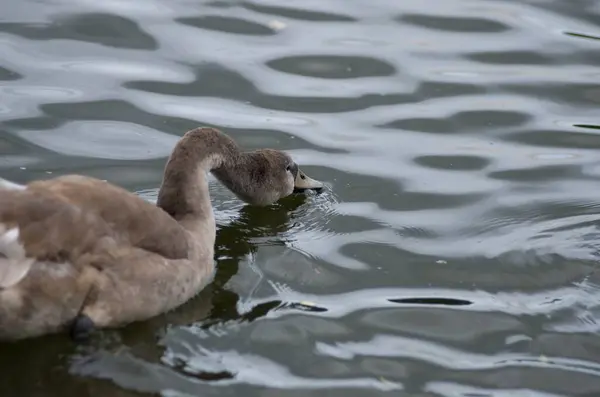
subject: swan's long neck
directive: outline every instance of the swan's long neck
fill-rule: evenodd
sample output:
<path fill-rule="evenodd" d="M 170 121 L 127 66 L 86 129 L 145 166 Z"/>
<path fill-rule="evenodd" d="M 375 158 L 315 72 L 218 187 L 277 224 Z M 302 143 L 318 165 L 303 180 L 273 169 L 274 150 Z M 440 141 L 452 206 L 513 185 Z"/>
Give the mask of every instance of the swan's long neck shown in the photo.
<path fill-rule="evenodd" d="M 207 182 L 207 172 L 223 167 L 228 168 L 238 162 L 242 155 L 238 147 L 233 140 L 217 130 L 210 128 L 199 128 L 187 132 L 174 149 L 165 167 L 163 182 L 158 195 L 157 205 L 178 221 L 187 229 L 194 233 L 201 233 L 204 239 L 215 234 L 215 222 Z"/>

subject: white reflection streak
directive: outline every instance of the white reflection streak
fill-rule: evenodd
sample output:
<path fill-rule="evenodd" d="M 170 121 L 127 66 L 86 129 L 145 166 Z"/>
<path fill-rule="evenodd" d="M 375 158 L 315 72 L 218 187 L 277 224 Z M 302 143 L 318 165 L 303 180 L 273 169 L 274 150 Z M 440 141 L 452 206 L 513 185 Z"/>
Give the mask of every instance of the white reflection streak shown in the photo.
<path fill-rule="evenodd" d="M 332 350 L 337 352 L 333 356 L 339 359 L 343 357 L 351 360 L 354 356 L 397 357 L 415 359 L 454 370 L 465 370 L 469 371 L 494 369 L 508 367 L 531 367 L 557 369 L 577 372 L 600 376 L 600 364 L 593 363 L 588 361 L 558 357 L 537 357 L 521 354 L 508 354 L 488 355 L 472 353 L 446 347 L 436 343 L 401 336 L 383 335 L 377 335 L 372 340 L 364 342 L 358 342 L 338 343 L 332 346 L 317 341 L 316 348 L 317 352 L 324 356 L 331 356 Z M 337 351 L 341 351 L 345 353 L 340 355 Z"/>
<path fill-rule="evenodd" d="M 231 372 L 234 376 L 233 378 L 219 381 L 218 385 L 228 385 L 241 383 L 285 389 L 319 389 L 342 388 L 363 388 L 383 390 L 399 390 L 403 388 L 400 383 L 365 378 L 345 379 L 325 379 L 305 378 L 294 375 L 281 365 L 263 357 L 249 354 L 243 355 L 235 351 L 213 352 L 199 346 L 190 351 L 191 356 L 180 357 L 167 353 L 163 360 L 167 363 L 179 361 L 186 362 L 183 371 L 193 374 L 215 371 L 215 370 Z"/>
<path fill-rule="evenodd" d="M 423 304 L 395 303 L 389 300 L 424 298 L 433 298 L 466 301 L 471 303 L 464 305 L 438 305 L 450 310 L 462 310 L 480 312 L 499 312 L 514 315 L 547 315 L 560 310 L 595 306 L 600 300 L 600 288 L 583 288 L 585 282 L 578 285 L 551 290 L 528 294 L 515 292 L 507 293 L 490 293 L 483 291 L 473 291 L 453 289 L 411 288 L 384 288 L 361 290 L 333 295 L 318 295 L 306 294 L 294 291 L 287 291 L 276 297 L 269 297 L 262 300 L 253 302 L 254 304 L 275 299 L 281 299 L 287 302 L 295 302 L 308 301 L 317 306 L 328 309 L 325 315 L 329 318 L 340 317 L 361 310 L 372 310 L 378 308 L 423 307 Z M 275 315 L 282 312 L 273 312 L 269 315 Z M 426 305 L 430 307 L 435 305 Z"/>
<path fill-rule="evenodd" d="M 494 397 L 561 397 L 562 395 L 549 393 L 528 389 L 486 389 L 446 382 L 430 382 L 425 386 L 425 391 L 435 393 L 445 397 L 485 396 Z"/>

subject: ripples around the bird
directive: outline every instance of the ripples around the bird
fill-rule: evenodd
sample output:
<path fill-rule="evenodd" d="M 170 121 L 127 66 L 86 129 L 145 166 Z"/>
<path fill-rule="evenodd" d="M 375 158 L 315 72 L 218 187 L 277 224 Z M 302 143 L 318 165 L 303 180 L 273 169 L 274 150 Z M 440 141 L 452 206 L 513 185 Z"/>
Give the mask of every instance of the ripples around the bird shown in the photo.
<path fill-rule="evenodd" d="M 307 173 L 329 184 L 322 194 L 290 197 L 268 208 L 247 207 L 212 179 L 210 185 L 218 226 L 215 281 L 198 297 L 177 310 L 147 322 L 104 333 L 91 345 L 75 347 L 59 336 L 0 348 L 1 395 L 134 395 L 138 392 L 166 395 L 287 395 L 526 396 L 600 396 L 599 319 L 600 283 L 597 267 L 600 236 L 599 85 L 600 8 L 595 1 L 378 1 L 370 3 L 351 1 L 171 1 L 7 0 L 0 21 L 0 176 L 21 182 L 75 172 L 106 179 L 154 201 L 166 158 L 180 134 L 201 124 L 223 128 L 245 148 L 273 147 L 288 150 Z"/>

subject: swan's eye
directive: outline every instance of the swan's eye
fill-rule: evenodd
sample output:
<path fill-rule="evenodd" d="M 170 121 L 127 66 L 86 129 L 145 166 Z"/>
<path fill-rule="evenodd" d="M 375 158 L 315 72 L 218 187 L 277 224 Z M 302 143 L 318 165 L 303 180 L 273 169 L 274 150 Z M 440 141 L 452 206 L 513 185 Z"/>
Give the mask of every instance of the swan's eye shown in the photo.
<path fill-rule="evenodd" d="M 287 165 L 286 167 L 286 171 L 291 171 L 291 165 Z"/>

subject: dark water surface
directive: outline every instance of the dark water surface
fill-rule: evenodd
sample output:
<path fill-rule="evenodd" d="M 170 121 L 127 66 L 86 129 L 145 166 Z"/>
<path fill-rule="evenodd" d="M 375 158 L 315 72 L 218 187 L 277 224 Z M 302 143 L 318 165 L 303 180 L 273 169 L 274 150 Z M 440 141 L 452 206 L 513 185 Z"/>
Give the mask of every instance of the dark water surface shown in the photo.
<path fill-rule="evenodd" d="M 216 182 L 210 184 L 218 223 L 216 281 L 195 299 L 172 313 L 116 331 L 105 332 L 89 346 L 75 346 L 63 335 L 0 346 L 0 396 L 135 396 L 145 393 L 167 396 L 529 396 L 600 396 L 600 274 L 598 270 L 600 242 L 600 2 L 588 0 L 505 1 L 433 0 L 176 1 L 140 0 L 3 0 L 0 10 L 0 176 L 22 182 L 75 172 L 108 180 L 154 199 L 166 157 L 180 135 L 199 124 L 221 127 L 246 148 L 273 147 L 289 150 L 308 173 L 328 182 L 332 189 L 318 196 L 289 198 L 270 208 L 247 208 Z"/>

